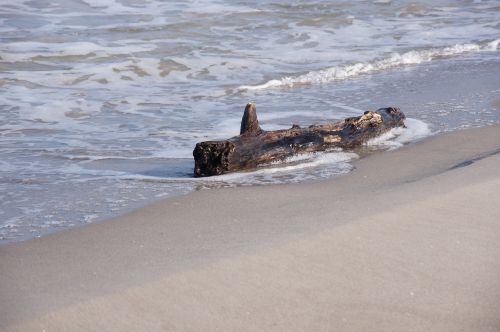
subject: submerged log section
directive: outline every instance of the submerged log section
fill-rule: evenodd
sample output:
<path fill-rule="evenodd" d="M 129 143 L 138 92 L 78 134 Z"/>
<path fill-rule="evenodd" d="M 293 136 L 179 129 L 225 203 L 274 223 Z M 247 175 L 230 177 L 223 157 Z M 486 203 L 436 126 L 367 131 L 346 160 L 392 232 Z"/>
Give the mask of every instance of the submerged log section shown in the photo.
<path fill-rule="evenodd" d="M 382 108 L 375 111 L 367 111 L 362 116 L 349 118 L 332 124 L 318 125 L 312 125 L 306 128 L 294 125 L 289 130 L 265 131 L 260 128 L 254 104 L 248 103 L 245 109 L 241 124 L 240 135 L 223 141 L 208 141 L 198 143 L 193 152 L 195 161 L 194 176 L 199 177 L 218 175 L 231 172 L 255 168 L 260 165 L 283 159 L 300 153 L 322 151 L 334 148 L 351 149 L 395 127 L 403 127 L 405 115 L 394 107 Z"/>

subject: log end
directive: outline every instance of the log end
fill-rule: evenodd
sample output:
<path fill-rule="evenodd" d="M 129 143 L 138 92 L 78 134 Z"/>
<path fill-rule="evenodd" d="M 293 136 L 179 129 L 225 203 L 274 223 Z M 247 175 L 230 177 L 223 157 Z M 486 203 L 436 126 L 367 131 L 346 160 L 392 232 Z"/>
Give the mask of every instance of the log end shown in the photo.
<path fill-rule="evenodd" d="M 240 135 L 246 134 L 247 135 L 256 135 L 263 131 L 260 128 L 256 112 L 256 107 L 254 103 L 248 103 L 245 108 L 241 123 Z"/>
<path fill-rule="evenodd" d="M 399 108 L 395 107 L 387 107 L 385 108 L 381 108 L 377 110 L 377 114 L 378 113 L 382 116 L 383 120 L 383 121 L 387 126 L 400 127 L 405 127 L 404 121 L 406 118 L 405 113 L 401 112 Z"/>
<path fill-rule="evenodd" d="M 229 172 L 230 157 L 234 150 L 234 144 L 229 141 L 209 141 L 207 142 L 203 142 L 196 144 L 193 154 L 195 162 L 194 175 L 196 177 L 219 175 Z"/>
<path fill-rule="evenodd" d="M 363 115 L 359 117 L 353 117 L 344 119 L 344 124 L 349 128 L 358 130 L 365 129 L 372 127 L 380 127 L 383 123 L 384 127 L 400 127 L 404 126 L 405 115 L 398 108 L 394 107 L 389 107 L 385 108 L 381 108 L 376 111 L 366 111 Z"/>

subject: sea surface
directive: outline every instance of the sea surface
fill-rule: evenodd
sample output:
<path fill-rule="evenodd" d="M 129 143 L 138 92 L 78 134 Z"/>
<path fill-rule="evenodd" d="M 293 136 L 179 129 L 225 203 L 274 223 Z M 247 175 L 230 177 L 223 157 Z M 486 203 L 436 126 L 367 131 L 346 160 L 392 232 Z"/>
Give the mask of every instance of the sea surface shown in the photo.
<path fill-rule="evenodd" d="M 251 1 L 67 0 L 0 0 L 0 244 L 22 240 L 108 218 L 158 199 L 202 189 L 227 186 L 301 182 L 322 179 L 349 172 L 353 161 L 367 151 L 391 149 L 432 134 L 500 122 L 500 1 L 495 1 L 289 1 Z M 192 149 L 198 141 L 226 138 L 237 135 L 244 105 L 255 101 L 262 128 L 270 130 L 334 121 L 382 107 L 397 106 L 408 116 L 407 129 L 395 130 L 369 143 L 362 150 L 302 155 L 269 168 L 205 179 L 193 179 Z"/>

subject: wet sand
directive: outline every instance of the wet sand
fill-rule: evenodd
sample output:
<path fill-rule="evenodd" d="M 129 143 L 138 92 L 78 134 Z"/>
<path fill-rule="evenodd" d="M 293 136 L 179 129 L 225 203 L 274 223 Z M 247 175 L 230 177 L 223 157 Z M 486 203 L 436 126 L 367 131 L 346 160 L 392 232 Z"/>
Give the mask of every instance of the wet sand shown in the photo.
<path fill-rule="evenodd" d="M 454 132 L 430 138 L 395 151 L 372 155 L 355 163 L 356 169 L 348 175 L 314 184 L 235 188 L 202 191 L 160 202 L 109 221 L 0 247 L 0 331 L 115 331 L 132 330 L 159 331 L 305 331 L 498 331 L 500 325 L 500 126 Z"/>

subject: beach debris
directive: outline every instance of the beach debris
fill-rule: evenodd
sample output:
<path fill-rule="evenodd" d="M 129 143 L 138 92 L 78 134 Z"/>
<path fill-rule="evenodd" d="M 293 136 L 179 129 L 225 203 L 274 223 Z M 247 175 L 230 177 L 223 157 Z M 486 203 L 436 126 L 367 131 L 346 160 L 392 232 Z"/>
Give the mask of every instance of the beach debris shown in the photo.
<path fill-rule="evenodd" d="M 348 118 L 331 124 L 313 125 L 304 128 L 294 124 L 290 129 L 271 131 L 261 129 L 257 116 L 255 103 L 248 103 L 245 108 L 241 123 L 240 135 L 222 141 L 208 141 L 197 143 L 193 153 L 195 162 L 194 177 L 202 177 L 218 175 L 237 171 L 254 169 L 260 166 L 285 159 L 297 154 L 338 149 L 352 149 L 361 145 L 365 142 L 390 130 L 397 127 L 404 127 L 405 115 L 396 107 L 381 108 L 375 111 L 367 111 L 361 116 Z"/>

